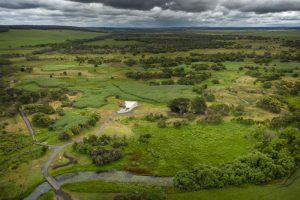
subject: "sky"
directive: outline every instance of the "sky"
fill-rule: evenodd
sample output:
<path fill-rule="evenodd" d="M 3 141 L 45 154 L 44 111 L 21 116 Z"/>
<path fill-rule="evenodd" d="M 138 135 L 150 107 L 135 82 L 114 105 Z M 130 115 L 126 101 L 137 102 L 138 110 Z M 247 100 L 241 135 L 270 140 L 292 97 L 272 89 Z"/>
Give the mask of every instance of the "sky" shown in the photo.
<path fill-rule="evenodd" d="M 277 26 L 300 26 L 300 0 L 0 0 L 0 25 L 61 25 L 91 27 L 190 27 L 257 27 L 266 26 L 270 27 Z"/>

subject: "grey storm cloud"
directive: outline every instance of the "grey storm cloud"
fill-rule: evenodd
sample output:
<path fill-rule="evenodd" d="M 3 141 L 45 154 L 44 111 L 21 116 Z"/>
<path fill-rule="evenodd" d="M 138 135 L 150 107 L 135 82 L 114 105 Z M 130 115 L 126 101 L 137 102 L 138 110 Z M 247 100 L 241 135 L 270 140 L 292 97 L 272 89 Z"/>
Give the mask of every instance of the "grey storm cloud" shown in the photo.
<path fill-rule="evenodd" d="M 266 13 L 272 13 L 288 11 L 299 11 L 300 9 L 300 0 L 227 0 L 222 3 L 223 6 L 229 9 L 239 10 L 243 12 L 254 12 L 259 14 Z"/>
<path fill-rule="evenodd" d="M 68 0 L 71 1 L 86 3 L 101 3 L 105 5 L 117 8 L 125 9 L 144 10 L 149 10 L 155 7 L 159 7 L 165 9 L 177 10 L 189 12 L 202 12 L 208 10 L 212 10 L 219 6 L 223 6 L 229 9 L 239 10 L 245 12 L 265 13 L 272 12 L 295 11 L 300 10 L 300 0 Z"/>
<path fill-rule="evenodd" d="M 72 1 L 84 3 L 101 3 L 105 5 L 117 8 L 124 9 L 145 10 L 150 10 L 155 7 L 159 7 L 165 9 L 177 10 L 191 12 L 199 12 L 215 8 L 217 4 L 218 4 L 220 0 L 69 0 Z"/>
<path fill-rule="evenodd" d="M 51 24 L 64 25 L 87 26 L 121 26 L 146 27 L 187 26 L 263 26 L 271 24 L 300 26 L 300 0 L 0 0 L 0 24 Z"/>
<path fill-rule="evenodd" d="M 10 9 L 28 9 L 37 8 L 42 6 L 39 2 L 35 1 L 17 1 L 5 0 L 1 0 L 0 3 L 0 7 Z"/>

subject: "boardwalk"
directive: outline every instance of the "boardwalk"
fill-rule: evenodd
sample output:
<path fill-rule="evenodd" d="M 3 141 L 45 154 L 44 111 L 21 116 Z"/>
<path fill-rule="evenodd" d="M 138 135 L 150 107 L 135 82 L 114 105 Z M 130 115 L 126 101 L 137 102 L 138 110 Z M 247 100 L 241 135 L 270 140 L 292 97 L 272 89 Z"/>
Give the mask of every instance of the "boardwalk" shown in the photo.
<path fill-rule="evenodd" d="M 56 191 L 57 195 L 62 197 L 62 199 L 67 200 L 71 200 L 71 197 L 66 193 L 62 190 L 60 185 L 56 180 L 56 179 L 48 175 L 48 171 L 49 167 L 57 155 L 60 151 L 62 149 L 68 145 L 72 144 L 72 142 L 68 142 L 60 146 L 52 146 L 50 147 L 54 149 L 53 152 L 42 168 L 42 173 L 47 182 L 44 183 L 37 187 L 34 192 L 27 197 L 26 200 L 36 200 L 42 194 L 50 190 L 51 187 Z M 36 140 L 35 133 L 35 132 L 29 120 L 26 115 L 22 109 L 19 109 L 20 114 L 22 117 L 32 137 L 32 140 L 33 144 L 42 145 L 46 145 L 44 144 L 40 143 Z"/>
<path fill-rule="evenodd" d="M 24 121 L 32 137 L 32 141 L 33 143 L 37 143 L 37 141 L 35 137 L 35 132 L 33 128 L 30 123 L 30 122 L 27 117 L 23 110 L 20 108 L 19 110 L 20 114 Z"/>

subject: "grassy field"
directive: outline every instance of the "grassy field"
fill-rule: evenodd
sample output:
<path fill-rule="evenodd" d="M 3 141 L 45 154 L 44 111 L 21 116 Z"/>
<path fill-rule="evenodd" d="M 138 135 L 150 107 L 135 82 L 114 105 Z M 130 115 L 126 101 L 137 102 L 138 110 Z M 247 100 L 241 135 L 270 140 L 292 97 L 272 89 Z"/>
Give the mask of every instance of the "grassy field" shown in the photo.
<path fill-rule="evenodd" d="M 198 163 L 212 164 L 215 165 L 230 161 L 248 153 L 253 148 L 253 142 L 245 137 L 251 132 L 252 127 L 237 124 L 237 123 L 230 122 L 219 125 L 206 125 L 194 124 L 178 128 L 158 128 L 156 124 L 150 123 L 145 123 L 141 121 L 131 121 L 130 123 L 134 124 L 133 129 L 134 136 L 130 130 L 124 130 L 120 132 L 115 129 L 111 129 L 109 124 L 105 132 L 108 135 L 121 137 L 125 136 L 131 138 L 128 146 L 125 150 L 127 156 L 123 159 L 114 163 L 101 167 L 96 166 L 85 156 L 81 156 L 73 152 L 71 148 L 66 151 L 74 155 L 78 158 L 78 164 L 51 171 L 52 174 L 56 175 L 69 172 L 96 170 L 107 170 L 114 169 L 136 171 L 140 171 L 144 173 L 159 176 L 174 176 L 177 171 L 191 168 Z M 146 133 L 148 133 L 152 135 L 148 144 L 141 143 L 136 140 L 139 136 Z M 122 122 L 120 125 L 126 127 Z M 232 131 L 233 129 L 238 131 Z"/>
<path fill-rule="evenodd" d="M 181 128 L 158 128 L 156 124 L 136 125 L 133 129 L 136 137 L 148 133 L 152 135 L 148 144 L 142 144 L 138 142 L 134 142 L 130 145 L 131 159 L 135 160 L 135 165 L 140 168 L 150 172 L 155 175 L 172 176 L 179 170 L 187 169 L 191 167 L 196 163 L 214 164 L 218 164 L 232 160 L 241 155 L 247 154 L 250 150 L 252 146 L 250 141 L 246 138 L 247 134 L 251 131 L 251 127 L 240 125 L 236 123 L 229 122 L 219 125 L 203 125 L 197 124 L 185 126 Z"/>
<path fill-rule="evenodd" d="M 88 38 L 92 38 L 96 36 L 103 35 L 102 33 L 90 32 L 79 31 L 65 30 L 24 30 L 12 29 L 8 32 L 0 33 L 0 44 L 1 48 L 13 48 L 28 45 L 35 45 L 53 43 L 60 43 L 69 40 Z"/>

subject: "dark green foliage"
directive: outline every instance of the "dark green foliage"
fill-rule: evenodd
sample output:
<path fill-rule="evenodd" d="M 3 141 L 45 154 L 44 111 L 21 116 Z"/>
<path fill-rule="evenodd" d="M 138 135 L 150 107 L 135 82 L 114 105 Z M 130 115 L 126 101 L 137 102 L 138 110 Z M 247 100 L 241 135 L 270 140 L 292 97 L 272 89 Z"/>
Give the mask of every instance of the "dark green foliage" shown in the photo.
<path fill-rule="evenodd" d="M 279 116 L 274 118 L 270 121 L 270 127 L 275 128 L 285 127 L 292 123 L 294 120 L 295 122 L 295 120 L 294 116 L 286 114 L 286 115 Z"/>
<path fill-rule="evenodd" d="M 73 150 L 79 153 L 85 154 L 89 155 L 92 159 L 94 164 L 99 165 L 104 165 L 114 161 L 117 160 L 121 159 L 123 156 L 122 150 L 120 148 L 127 146 L 127 142 L 123 140 L 124 141 L 115 140 L 113 141 L 109 136 L 103 135 L 99 137 L 98 137 L 94 135 L 90 135 L 90 136 L 84 138 L 82 142 L 75 142 L 72 147 L 73 147 Z M 113 147 L 108 147 L 106 146 L 110 145 Z"/>
<path fill-rule="evenodd" d="M 129 60 L 125 60 L 124 63 L 128 66 L 133 66 L 137 64 L 137 61 L 132 59 L 127 59 Z"/>
<path fill-rule="evenodd" d="M 75 142 L 72 147 L 74 151 L 91 156 L 95 163 L 100 165 L 108 162 L 104 160 L 106 159 L 111 160 L 109 159 L 115 160 L 113 159 L 119 156 L 115 155 L 116 152 L 120 157 L 121 155 L 121 149 L 119 149 L 128 145 L 128 144 L 124 139 L 120 140 L 121 139 L 112 139 L 111 137 L 104 135 L 102 135 L 98 137 L 94 135 L 90 135 L 90 136 L 84 138 L 82 142 Z M 108 150 L 112 148 L 115 149 L 114 151 Z M 108 158 L 105 157 L 108 156 Z"/>
<path fill-rule="evenodd" d="M 242 124 L 249 125 L 253 125 L 257 123 L 255 120 L 251 119 L 246 119 L 242 117 L 237 117 L 239 118 L 235 118 L 234 120 Z"/>
<path fill-rule="evenodd" d="M 91 155 L 94 164 L 101 166 L 112 162 L 121 159 L 123 156 L 123 154 L 121 150 L 120 149 L 116 149 L 108 150 L 103 148 L 101 149 L 100 149 L 93 151 Z"/>
<path fill-rule="evenodd" d="M 169 107 L 171 110 L 173 112 L 177 113 L 181 115 L 190 113 L 199 114 L 204 114 L 207 107 L 204 99 L 199 97 L 196 97 L 196 98 L 192 100 L 185 98 L 180 98 L 174 99 L 169 103 Z"/>
<path fill-rule="evenodd" d="M 232 114 L 235 116 L 240 116 L 244 114 L 245 113 L 245 109 L 243 105 L 239 105 L 233 108 L 235 109 L 232 110 Z"/>
<path fill-rule="evenodd" d="M 187 124 L 187 121 L 185 120 L 177 120 L 173 122 L 173 126 L 174 128 L 178 128 L 182 127 L 182 126 Z"/>
<path fill-rule="evenodd" d="M 161 82 L 161 85 L 174 85 L 175 83 L 171 78 L 170 80 L 166 80 Z"/>
<path fill-rule="evenodd" d="M 212 82 L 214 84 L 219 84 L 221 82 L 219 80 L 215 79 L 213 79 Z"/>
<path fill-rule="evenodd" d="M 146 115 L 145 118 L 146 120 L 152 122 L 160 120 L 165 120 L 166 118 L 167 117 L 160 113 L 150 113 Z"/>
<path fill-rule="evenodd" d="M 230 107 L 226 104 L 222 104 L 220 103 L 216 104 L 216 103 L 208 107 L 208 111 L 207 109 L 209 115 L 215 115 L 226 116 L 228 115 L 230 111 Z"/>
<path fill-rule="evenodd" d="M 165 128 L 167 125 L 165 120 L 164 119 L 160 119 L 159 121 L 158 119 L 157 126 L 161 128 Z"/>
<path fill-rule="evenodd" d="M 68 133 L 65 132 L 61 133 L 58 135 L 58 139 L 62 141 L 65 141 L 70 139 L 71 137 L 72 136 Z"/>
<path fill-rule="evenodd" d="M 114 143 L 113 141 L 112 147 L 114 148 L 118 148 L 123 147 L 128 145 L 128 142 L 124 141 L 115 141 Z"/>
<path fill-rule="evenodd" d="M 71 127 L 70 130 L 74 135 L 76 135 L 80 134 L 83 130 L 88 128 L 91 127 L 95 126 L 97 122 L 100 118 L 100 115 L 96 113 L 92 113 L 94 114 L 90 114 L 89 119 L 83 123 L 80 123 Z"/>
<path fill-rule="evenodd" d="M 68 90 L 63 89 L 59 89 L 61 90 L 51 91 L 49 95 L 50 100 L 59 101 L 67 101 L 68 99 L 66 95 L 66 92 L 67 94 Z"/>
<path fill-rule="evenodd" d="M 196 178 L 192 172 L 186 171 L 179 171 L 174 178 L 174 186 L 182 190 L 188 191 L 192 191 L 196 189 L 197 187 L 196 180 L 195 180 Z"/>
<path fill-rule="evenodd" d="M 207 115 L 205 118 L 205 122 L 211 124 L 219 124 L 223 122 L 223 119 L 221 115 Z"/>
<path fill-rule="evenodd" d="M 263 88 L 268 89 L 272 87 L 272 83 L 270 82 L 264 82 L 262 85 Z"/>
<path fill-rule="evenodd" d="M 75 135 L 76 135 L 80 134 L 81 130 L 81 127 L 78 125 L 74 125 L 76 126 L 71 127 L 71 132 Z"/>
<path fill-rule="evenodd" d="M 144 143 L 148 143 L 150 138 L 152 137 L 151 134 L 144 134 L 140 136 L 139 137 L 139 142 Z"/>
<path fill-rule="evenodd" d="M 43 113 L 37 113 L 33 115 L 32 120 L 33 124 L 36 126 L 40 127 L 44 127 L 44 128 L 48 127 L 55 122 L 54 121 L 53 119 L 52 119 L 47 115 Z"/>
<path fill-rule="evenodd" d="M 199 97 L 197 97 L 191 101 L 190 106 L 190 111 L 195 114 L 205 114 L 206 109 L 207 107 L 206 103 L 204 99 Z"/>
<path fill-rule="evenodd" d="M 215 95 L 213 93 L 205 92 L 204 92 L 203 96 L 204 94 L 204 98 L 207 102 L 211 102 L 215 101 Z"/>
<path fill-rule="evenodd" d="M 181 77 L 183 78 L 178 79 L 177 84 L 180 85 L 194 85 L 195 83 L 192 79 L 185 77 Z"/>
<path fill-rule="evenodd" d="M 213 64 L 211 67 L 211 69 L 217 71 L 224 70 L 227 68 L 221 63 L 215 63 L 217 64 Z"/>
<path fill-rule="evenodd" d="M 185 98 L 179 98 L 172 100 L 169 104 L 169 108 L 170 108 L 172 112 L 178 113 L 182 115 L 183 114 L 187 113 L 189 108 L 190 100 Z"/>
<path fill-rule="evenodd" d="M 281 111 L 281 105 L 279 101 L 269 96 L 264 96 L 257 104 L 257 106 L 263 109 L 276 113 L 280 113 Z"/>
<path fill-rule="evenodd" d="M 207 64 L 194 64 L 193 63 L 192 68 L 196 70 L 196 71 L 207 70 L 209 69 L 209 65 Z"/>
<path fill-rule="evenodd" d="M 46 114 L 52 114 L 56 111 L 48 104 L 27 104 L 26 106 L 25 104 L 23 108 L 24 110 L 27 114 L 31 114 L 39 112 Z"/>

